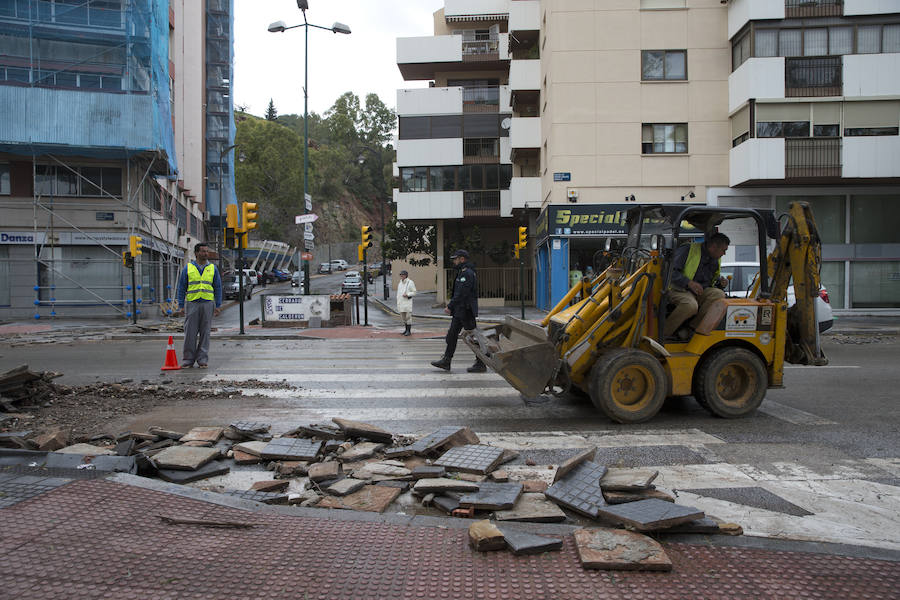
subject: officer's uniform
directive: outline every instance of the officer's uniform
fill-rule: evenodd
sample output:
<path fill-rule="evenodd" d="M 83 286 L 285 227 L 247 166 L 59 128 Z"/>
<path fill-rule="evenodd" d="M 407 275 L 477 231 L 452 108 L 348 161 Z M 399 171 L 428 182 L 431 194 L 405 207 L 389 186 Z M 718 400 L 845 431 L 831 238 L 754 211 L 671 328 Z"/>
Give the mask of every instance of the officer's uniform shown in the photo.
<path fill-rule="evenodd" d="M 460 332 L 464 330 L 470 331 L 475 329 L 478 312 L 478 299 L 477 278 L 474 266 L 467 261 L 459 265 L 457 275 L 454 281 L 452 297 L 447 306 L 452 316 L 451 323 L 445 338 L 446 348 L 444 355 L 439 361 L 432 362 L 433 366 L 449 370 L 451 361 L 456 349 Z M 485 365 L 477 357 L 475 362 L 468 370 L 472 372 L 482 372 L 486 370 Z M 458 250 L 451 258 L 462 256 L 468 258 L 468 253 L 463 250 Z"/>

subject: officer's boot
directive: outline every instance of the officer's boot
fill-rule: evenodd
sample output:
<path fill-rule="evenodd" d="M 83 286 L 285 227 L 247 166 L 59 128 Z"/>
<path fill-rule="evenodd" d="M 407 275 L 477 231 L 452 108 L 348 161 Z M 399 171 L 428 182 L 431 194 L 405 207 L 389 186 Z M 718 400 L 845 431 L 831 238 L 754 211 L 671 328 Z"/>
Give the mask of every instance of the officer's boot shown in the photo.
<path fill-rule="evenodd" d="M 411 326 L 410 324 L 406 324 L 405 326 L 405 330 L 403 334 L 405 336 L 410 336 L 411 334 Z"/>
<path fill-rule="evenodd" d="M 475 363 L 467 369 L 467 372 L 474 373 L 482 373 L 486 372 L 486 365 L 479 359 L 481 358 L 476 358 Z"/>
<path fill-rule="evenodd" d="M 431 365 L 438 368 L 448 371 L 450 371 L 451 365 L 451 358 L 444 355 L 439 360 L 431 362 Z"/>

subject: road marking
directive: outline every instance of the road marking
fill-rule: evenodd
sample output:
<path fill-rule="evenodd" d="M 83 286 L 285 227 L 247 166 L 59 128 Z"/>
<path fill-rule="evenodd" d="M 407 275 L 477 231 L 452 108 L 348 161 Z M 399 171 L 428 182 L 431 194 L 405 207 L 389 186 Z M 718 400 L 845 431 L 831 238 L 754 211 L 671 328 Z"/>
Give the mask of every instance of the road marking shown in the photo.
<path fill-rule="evenodd" d="M 342 400 L 359 399 L 391 399 L 395 398 L 412 399 L 465 398 L 506 398 L 521 404 L 521 397 L 519 393 L 510 387 L 442 388 L 423 388 L 411 389 L 400 387 L 393 389 L 384 389 L 380 387 L 371 389 L 360 389 L 356 388 L 346 389 L 304 388 L 292 390 L 244 388 L 237 387 L 246 396 L 259 395 L 275 398 L 291 398 L 333 400 L 337 398 Z M 513 416 L 507 412 L 507 417 Z"/>
<path fill-rule="evenodd" d="M 406 389 L 407 378 L 403 375 L 398 373 L 371 373 L 367 374 L 355 373 L 328 373 L 322 372 L 282 374 L 254 374 L 240 373 L 214 374 L 203 377 L 201 381 L 213 383 L 233 381 L 238 382 L 242 381 L 255 380 L 267 382 L 284 383 L 288 385 L 301 385 L 312 382 L 332 383 L 349 382 L 385 382 L 398 384 L 397 390 Z M 502 378 L 493 373 L 475 374 L 463 373 L 457 374 L 436 372 L 417 374 L 409 378 L 417 382 L 503 382 Z"/>
<path fill-rule="evenodd" d="M 790 407 L 772 400 L 765 400 L 758 410 L 773 417 L 793 424 L 804 425 L 833 425 L 837 423 L 814 414 Z"/>
<path fill-rule="evenodd" d="M 788 365 L 784 365 L 784 369 L 855 369 L 862 368 L 861 366 L 853 365 Z"/>
<path fill-rule="evenodd" d="M 562 432 L 494 433 L 478 434 L 482 443 L 517 450 L 583 448 L 593 447 L 604 448 L 648 446 L 670 446 L 677 445 L 693 447 L 709 444 L 721 444 L 726 442 L 720 439 L 696 429 L 686 429 L 682 430 L 658 430 L 636 434 L 607 431 L 595 431 L 578 434 L 569 434 Z"/>
<path fill-rule="evenodd" d="M 434 422 L 440 420 L 446 420 L 459 423 L 490 419 L 503 420 L 512 418 L 518 421 L 546 421 L 552 419 L 570 418 L 586 422 L 608 423 L 607 419 L 591 408 L 530 406 L 525 408 L 519 403 L 512 406 L 484 407 L 472 407 L 468 406 L 450 407 L 432 406 L 360 408 L 337 407 L 330 405 L 303 405 L 290 407 L 290 414 L 297 424 L 329 420 L 336 417 L 365 422 L 408 421 L 423 421 Z M 285 407 L 279 407 L 253 409 L 254 419 L 284 419 Z M 291 427 L 283 422 L 279 425 Z"/>

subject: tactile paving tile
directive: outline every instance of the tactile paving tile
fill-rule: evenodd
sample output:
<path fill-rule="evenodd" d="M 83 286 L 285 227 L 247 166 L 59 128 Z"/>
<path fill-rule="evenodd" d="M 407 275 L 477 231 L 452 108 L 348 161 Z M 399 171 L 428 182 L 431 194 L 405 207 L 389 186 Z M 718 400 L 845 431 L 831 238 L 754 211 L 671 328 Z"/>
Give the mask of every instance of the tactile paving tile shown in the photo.
<path fill-rule="evenodd" d="M 271 426 L 269 423 L 250 421 L 238 421 L 236 422 L 230 423 L 230 427 L 240 432 L 255 433 L 268 432 Z"/>
<path fill-rule="evenodd" d="M 607 504 L 599 484 L 600 479 L 605 475 L 607 468 L 591 461 L 585 461 L 573 469 L 561 480 L 556 482 L 544 492 L 545 496 L 577 512 L 597 519 L 599 509 Z"/>
<path fill-rule="evenodd" d="M 604 507 L 599 510 L 600 516 L 618 523 L 624 523 L 639 531 L 648 531 L 667 527 L 703 518 L 705 513 L 697 508 L 684 506 L 654 498 Z"/>
<path fill-rule="evenodd" d="M 0 512 L 0 596 L 33 600 L 116 598 L 190 598 L 196 600 L 231 598 L 287 598 L 375 600 L 413 598 L 488 600 L 517 598 L 675 600 L 690 598 L 843 598 L 896 599 L 900 576 L 896 561 L 781 549 L 777 550 L 713 544 L 662 543 L 675 569 L 670 573 L 619 572 L 612 574 L 581 568 L 572 535 L 565 536 L 562 551 L 535 556 L 516 556 L 508 552 L 496 552 L 487 557 L 469 550 L 466 529 L 385 522 L 340 511 L 347 518 L 335 518 L 326 511 L 292 514 L 244 510 L 108 481 L 76 481 Z M 166 524 L 158 516 L 252 524 L 250 529 L 230 529 Z M 298 555 L 298 540 L 302 542 L 302 577 L 285 565 Z"/>
<path fill-rule="evenodd" d="M 288 495 L 276 493 L 253 490 L 225 490 L 224 494 L 239 498 L 246 500 L 250 500 L 266 504 L 286 504 L 288 500 Z"/>
<path fill-rule="evenodd" d="M 5 508 L 50 491 L 71 481 L 69 479 L 36 475 L 3 474 L 0 478 L 0 509 Z"/>
<path fill-rule="evenodd" d="M 445 426 L 421 438 L 411 445 L 405 448 L 417 454 L 424 454 L 434 449 L 444 443 L 455 434 L 464 428 L 457 426 Z"/>
<path fill-rule="evenodd" d="M 321 450 L 322 442 L 301 438 L 275 438 L 268 443 L 259 456 L 264 459 L 307 460 L 314 460 L 318 455 Z"/>
<path fill-rule="evenodd" d="M 486 474 L 498 463 L 503 453 L 501 448 L 483 445 L 466 445 L 452 448 L 435 461 L 435 465 L 444 467 L 449 470 L 479 474 Z"/>
<path fill-rule="evenodd" d="M 459 504 L 464 507 L 470 507 L 483 510 L 507 510 L 512 509 L 522 492 L 523 484 L 515 483 L 504 483 L 480 482 L 478 491 L 466 495 L 459 499 Z"/>

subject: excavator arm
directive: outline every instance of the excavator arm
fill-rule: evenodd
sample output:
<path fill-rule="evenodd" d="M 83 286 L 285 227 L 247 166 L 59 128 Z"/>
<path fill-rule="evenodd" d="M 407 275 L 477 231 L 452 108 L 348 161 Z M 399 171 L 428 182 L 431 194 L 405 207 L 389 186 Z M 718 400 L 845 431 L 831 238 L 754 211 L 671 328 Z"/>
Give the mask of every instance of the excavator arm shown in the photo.
<path fill-rule="evenodd" d="M 788 310 L 787 334 L 785 358 L 790 363 L 813 365 L 825 365 L 828 361 L 820 346 L 819 331 L 815 305 L 821 284 L 820 276 L 821 260 L 821 242 L 810 207 L 806 202 L 795 202 L 790 204 L 784 229 L 776 247 L 768 257 L 768 272 L 772 278 L 772 301 L 785 303 L 789 286 L 792 279 L 797 303 Z"/>

